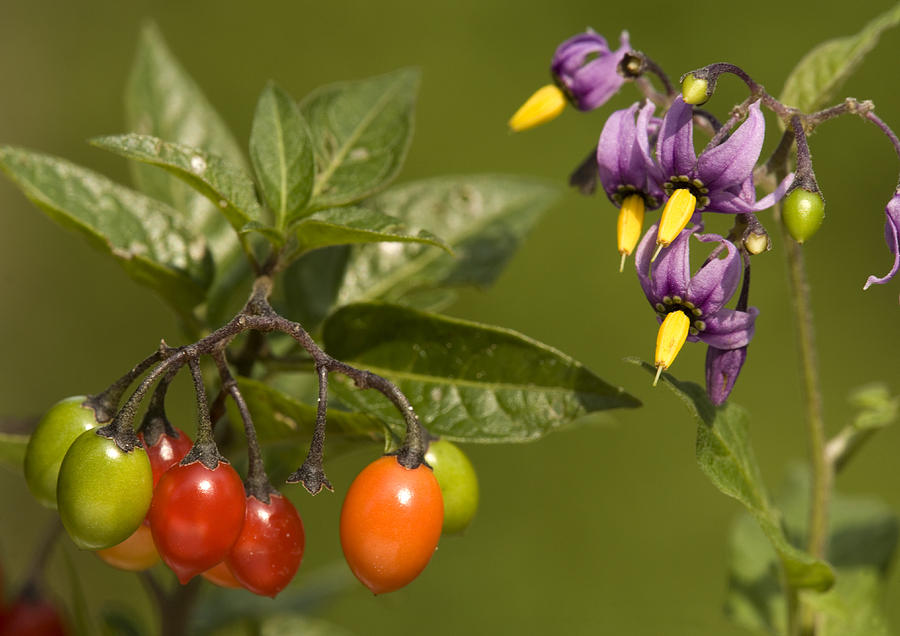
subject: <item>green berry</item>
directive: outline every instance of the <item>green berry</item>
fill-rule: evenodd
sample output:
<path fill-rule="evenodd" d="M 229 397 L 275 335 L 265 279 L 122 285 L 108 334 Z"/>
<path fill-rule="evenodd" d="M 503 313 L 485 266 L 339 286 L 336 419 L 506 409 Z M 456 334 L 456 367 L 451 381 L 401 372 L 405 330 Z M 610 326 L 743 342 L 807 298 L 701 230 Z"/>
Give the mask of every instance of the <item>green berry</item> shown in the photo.
<path fill-rule="evenodd" d="M 121 450 L 114 441 L 91 430 L 81 434 L 70 447 L 61 465 L 57 487 L 57 500 L 60 518 L 69 535 L 79 548 L 93 550 L 107 548 L 122 542 L 132 534 L 143 521 L 150 506 L 153 490 L 152 471 L 147 454 L 140 446 L 128 452 Z"/>
<path fill-rule="evenodd" d="M 29 439 L 24 462 L 25 479 L 31 493 L 42 504 L 51 508 L 57 508 L 56 496 L 57 481 L 61 464 L 66 453 L 77 437 L 84 432 L 99 426 L 93 409 L 82 406 L 88 397 L 82 395 L 65 398 L 56 404 L 43 416 Z"/>
<path fill-rule="evenodd" d="M 787 195 L 783 203 L 782 218 L 789 234 L 798 242 L 802 243 L 816 233 L 825 218 L 825 202 L 819 193 L 797 188 Z"/>
<path fill-rule="evenodd" d="M 460 533 L 468 526 L 477 511 L 479 496 L 479 490 L 476 472 L 469 459 L 457 445 L 445 440 L 438 440 L 431 443 L 424 459 L 432 468 L 441 490 L 444 504 L 444 515 L 442 532 L 446 534 Z"/>

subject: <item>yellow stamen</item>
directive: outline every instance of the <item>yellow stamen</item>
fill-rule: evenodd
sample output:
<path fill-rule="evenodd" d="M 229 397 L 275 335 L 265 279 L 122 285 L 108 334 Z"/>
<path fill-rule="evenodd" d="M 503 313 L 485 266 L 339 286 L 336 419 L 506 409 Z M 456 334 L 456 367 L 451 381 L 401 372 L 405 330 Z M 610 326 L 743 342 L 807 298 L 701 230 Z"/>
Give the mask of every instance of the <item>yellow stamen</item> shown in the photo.
<path fill-rule="evenodd" d="M 622 256 L 619 272 L 623 270 L 626 256 L 631 254 L 639 241 L 644 219 L 645 201 L 639 194 L 631 194 L 624 199 L 618 219 L 617 232 L 618 250 Z"/>
<path fill-rule="evenodd" d="M 655 358 L 655 364 L 657 368 L 657 376 L 653 383 L 654 387 L 662 371 L 668 369 L 686 341 L 690 326 L 690 319 L 683 311 L 677 310 L 667 314 L 658 331 Z"/>
<path fill-rule="evenodd" d="M 661 215 L 658 233 L 657 246 L 664 247 L 670 245 L 687 225 L 694 213 L 696 206 L 696 197 L 688 188 L 679 188 L 674 191 L 668 200 Z M 654 260 L 659 252 L 658 248 L 652 260 Z"/>
<path fill-rule="evenodd" d="M 519 132 L 547 122 L 557 117 L 564 110 L 566 103 L 566 97 L 557 86 L 550 84 L 539 89 L 518 109 L 508 122 L 510 129 L 514 132 Z"/>

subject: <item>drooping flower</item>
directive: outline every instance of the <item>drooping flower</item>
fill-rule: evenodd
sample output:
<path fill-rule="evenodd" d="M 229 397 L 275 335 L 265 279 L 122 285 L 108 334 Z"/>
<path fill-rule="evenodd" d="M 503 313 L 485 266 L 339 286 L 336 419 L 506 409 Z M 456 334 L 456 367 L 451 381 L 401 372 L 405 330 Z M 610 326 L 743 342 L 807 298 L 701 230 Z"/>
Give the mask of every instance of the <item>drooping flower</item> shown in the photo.
<path fill-rule="evenodd" d="M 651 264 L 658 227 L 654 225 L 649 229 L 636 250 L 635 261 L 640 284 L 660 323 L 655 361 L 659 373 L 668 368 L 686 341 L 700 341 L 724 352 L 746 348 L 753 336 L 758 310 L 754 307 L 741 311 L 724 307 L 737 290 L 741 274 L 741 257 L 735 245 L 718 235 L 697 233 L 698 227 L 683 230 L 655 262 Z M 738 354 L 723 355 L 715 353 L 707 358 L 707 392 L 714 403 L 721 404 L 730 392 L 743 361 Z M 712 257 L 691 277 L 689 240 L 692 235 L 702 242 L 717 242 L 725 252 L 724 258 Z M 726 383 L 720 383 L 723 373 L 728 376 Z"/>
<path fill-rule="evenodd" d="M 888 273 L 882 277 L 877 277 L 871 274 L 867 279 L 863 289 L 867 289 L 873 284 L 884 284 L 893 278 L 900 269 L 900 189 L 898 189 L 892 198 L 888 203 L 885 210 L 886 214 L 885 231 L 885 240 L 894 257 L 894 262 L 892 267 Z"/>
<path fill-rule="evenodd" d="M 724 350 L 709 345 L 707 350 L 706 363 L 706 383 L 708 398 L 717 406 L 723 404 L 731 392 L 747 356 L 747 346 Z"/>
<path fill-rule="evenodd" d="M 568 101 L 581 111 L 593 110 L 608 101 L 621 87 L 626 79 L 616 71 L 619 64 L 631 48 L 627 32 L 623 31 L 620 37 L 620 49 L 612 51 L 604 38 L 591 30 L 564 41 L 556 50 L 551 65 L 551 72 L 554 82 L 539 89 L 520 107 L 509 121 L 510 128 L 516 132 L 537 126 L 551 120 L 560 114 Z"/>
<path fill-rule="evenodd" d="M 754 187 L 753 172 L 762 147 L 765 130 L 765 121 L 758 101 L 751 104 L 745 121 L 723 142 L 706 148 L 697 156 L 694 150 L 693 137 L 693 107 L 678 96 L 664 117 L 657 145 L 657 158 L 662 175 L 661 186 L 669 197 L 661 217 L 656 245 L 663 247 L 672 243 L 696 212 L 712 212 L 728 214 L 755 213 L 771 206 L 782 197 L 793 179 L 793 175 L 788 175 L 774 192 L 757 200 Z"/>
<path fill-rule="evenodd" d="M 649 102 L 641 108 L 638 102 L 627 109 L 616 111 L 607 119 L 599 139 L 596 155 L 599 178 L 610 201 L 620 209 L 617 231 L 618 247 L 621 256 L 620 272 L 626 257 L 632 253 L 640 238 L 645 210 L 659 208 L 663 198 L 663 192 L 658 184 L 661 180 L 659 170 L 650 154 L 650 127 L 655 106 Z M 653 125 L 658 125 L 659 119 Z"/>

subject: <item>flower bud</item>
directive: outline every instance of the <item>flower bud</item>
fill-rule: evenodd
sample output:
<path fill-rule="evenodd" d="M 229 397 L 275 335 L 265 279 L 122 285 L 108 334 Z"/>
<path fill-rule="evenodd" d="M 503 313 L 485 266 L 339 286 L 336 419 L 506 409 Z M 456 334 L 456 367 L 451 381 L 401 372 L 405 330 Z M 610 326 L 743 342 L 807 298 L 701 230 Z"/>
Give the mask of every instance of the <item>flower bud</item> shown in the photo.
<path fill-rule="evenodd" d="M 682 81 L 682 96 L 685 103 L 695 105 L 700 105 L 706 102 L 710 98 L 709 87 L 709 82 L 705 79 L 699 79 L 693 74 L 689 72 Z"/>
<path fill-rule="evenodd" d="M 801 188 L 796 188 L 787 195 L 783 204 L 782 219 L 788 232 L 798 243 L 802 243 L 813 235 L 819 228 L 824 220 L 825 212 L 825 203 L 820 193 L 811 191 Z"/>

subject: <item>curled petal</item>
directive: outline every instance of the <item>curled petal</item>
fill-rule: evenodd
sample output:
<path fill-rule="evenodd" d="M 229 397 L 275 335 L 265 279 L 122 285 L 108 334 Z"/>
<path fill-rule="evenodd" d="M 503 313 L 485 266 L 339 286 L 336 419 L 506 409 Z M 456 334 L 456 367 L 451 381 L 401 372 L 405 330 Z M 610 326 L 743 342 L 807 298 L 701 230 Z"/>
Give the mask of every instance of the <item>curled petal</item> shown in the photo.
<path fill-rule="evenodd" d="M 716 314 L 732 296 L 736 290 L 740 279 L 741 269 L 741 259 L 736 247 L 729 241 L 715 234 L 696 235 L 700 241 L 707 242 L 717 241 L 726 248 L 727 252 L 725 258 L 714 258 L 703 266 L 699 270 L 691 279 L 688 285 L 686 297 L 706 315 Z"/>
<path fill-rule="evenodd" d="M 677 96 L 674 102 L 664 117 L 657 144 L 657 157 L 664 173 L 669 176 L 690 175 L 694 168 L 697 160 L 693 145 L 692 135 L 693 131 L 692 119 L 693 115 L 693 107 L 682 100 L 681 96 Z"/>
<path fill-rule="evenodd" d="M 880 278 L 873 275 L 868 277 L 864 287 L 866 289 L 873 284 L 882 284 L 887 282 L 896 275 L 900 267 L 900 190 L 894 194 L 894 195 L 886 207 L 886 219 L 884 235 L 888 247 L 894 256 L 894 262 L 892 267 L 888 273 Z"/>
<path fill-rule="evenodd" d="M 699 334 L 699 339 L 711 346 L 721 349 L 734 349 L 746 346 L 753 337 L 755 326 L 755 320 L 759 313 L 758 309 L 751 306 L 747 312 L 724 308 L 715 314 L 704 319 L 705 327 Z"/>
<path fill-rule="evenodd" d="M 616 52 L 593 60 L 584 65 L 572 78 L 568 86 L 574 98 L 576 107 L 585 112 L 599 107 L 611 98 L 625 82 L 625 78 L 618 74 L 617 67 L 628 51 L 624 48 Z"/>
<path fill-rule="evenodd" d="M 773 192 L 761 198 L 754 204 L 753 209 L 754 212 L 762 211 L 772 206 L 784 196 L 792 184 L 794 179 L 794 173 L 792 171 L 781 181 Z"/>
<path fill-rule="evenodd" d="M 747 346 L 735 349 L 723 350 L 711 346 L 707 348 L 706 365 L 706 384 L 707 394 L 712 403 L 718 406 L 724 403 L 730 394 L 747 356 Z"/>
<path fill-rule="evenodd" d="M 656 239 L 658 231 L 658 224 L 653 224 L 640 242 L 635 254 L 635 262 L 640 283 L 649 302 L 653 305 L 662 301 L 665 296 L 685 296 L 690 278 L 689 237 L 695 232 L 696 228 L 682 231 L 669 247 L 663 249 L 655 262 L 650 263 L 656 248 Z"/>
<path fill-rule="evenodd" d="M 557 47 L 551 65 L 552 74 L 559 77 L 572 75 L 583 66 L 586 59 L 591 55 L 604 56 L 610 54 L 610 49 L 604 37 L 589 29 L 587 32 L 576 35 L 565 41 Z"/>
<path fill-rule="evenodd" d="M 765 121 L 760 109 L 760 103 L 757 101 L 750 105 L 747 118 L 727 140 L 715 147 L 702 152 L 697 160 L 697 176 L 711 190 L 718 190 L 742 183 L 752 176 L 752 172 L 761 151 L 765 130 Z"/>

